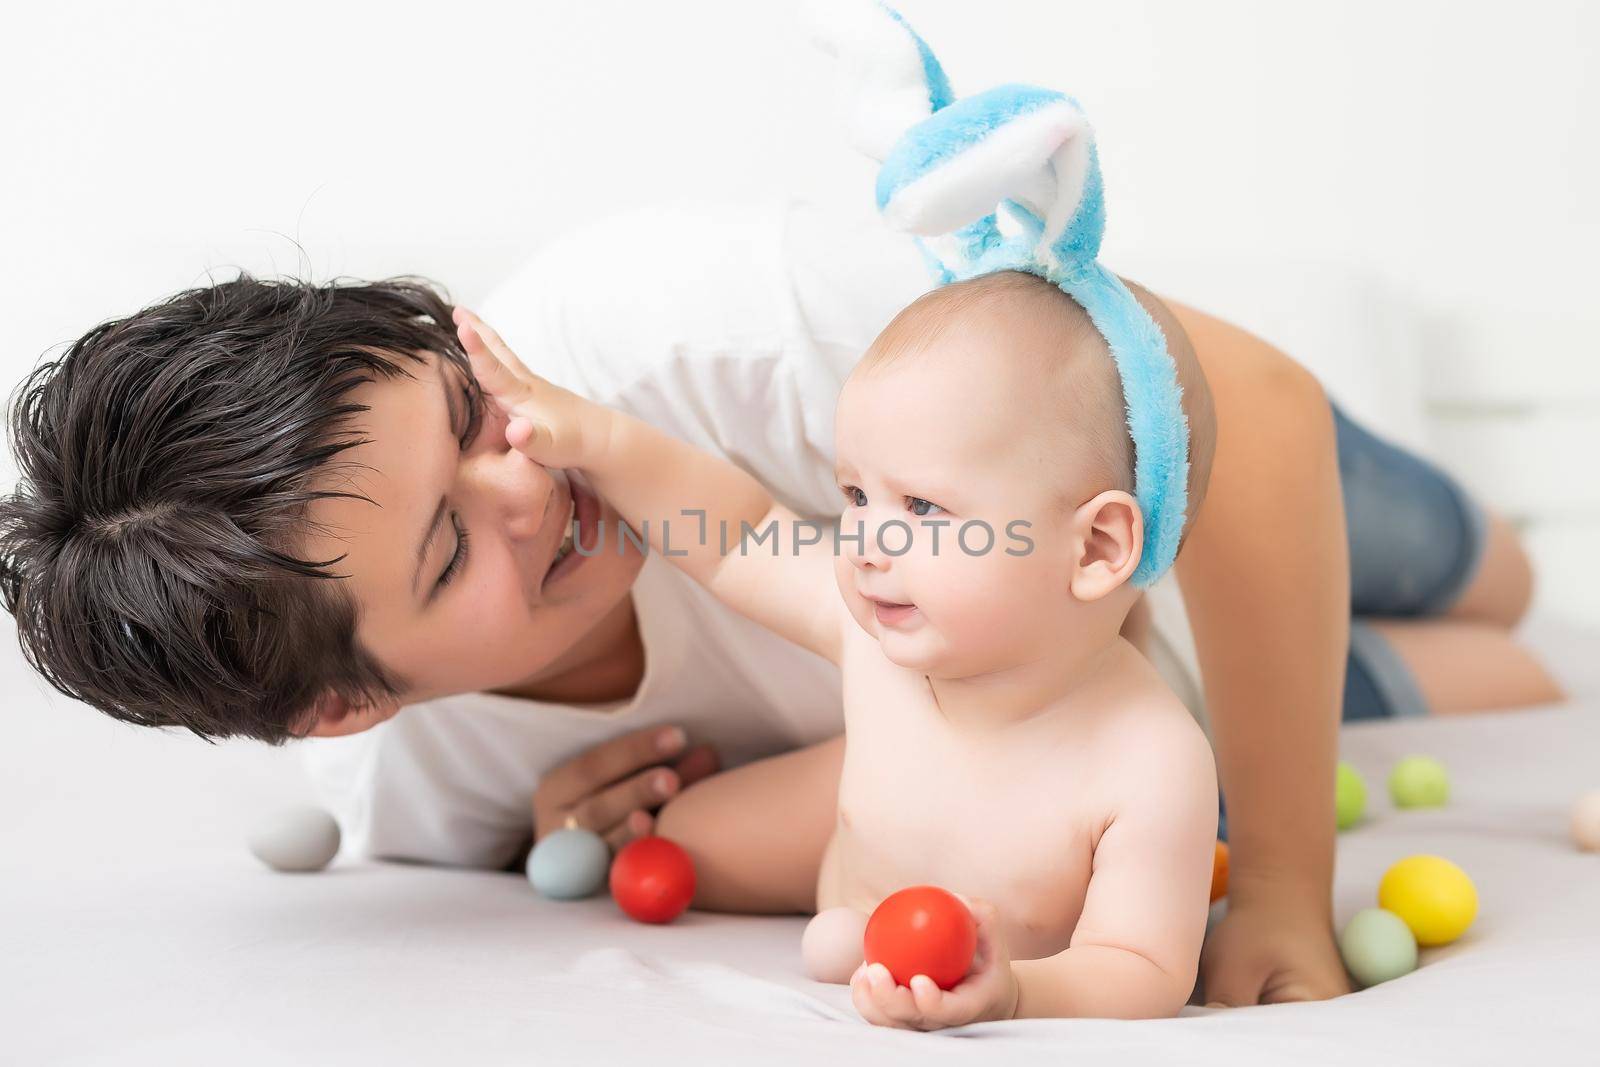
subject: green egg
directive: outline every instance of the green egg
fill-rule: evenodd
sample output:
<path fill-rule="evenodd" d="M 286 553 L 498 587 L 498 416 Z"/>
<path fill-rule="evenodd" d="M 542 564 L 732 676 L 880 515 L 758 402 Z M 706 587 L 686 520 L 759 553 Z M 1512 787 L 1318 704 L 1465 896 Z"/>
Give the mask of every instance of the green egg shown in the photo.
<path fill-rule="evenodd" d="M 1409 973 L 1416 968 L 1418 961 L 1418 946 L 1412 931 L 1400 917 L 1382 908 L 1368 908 L 1357 913 L 1344 928 L 1337 941 L 1346 967 L 1353 979 L 1364 989 Z"/>
<path fill-rule="evenodd" d="M 1446 768 L 1436 760 L 1425 756 L 1412 756 L 1401 760 L 1392 770 L 1388 784 L 1393 803 L 1400 808 L 1438 807 L 1448 803 L 1450 788 Z"/>
<path fill-rule="evenodd" d="M 1341 761 L 1337 764 L 1336 779 L 1336 826 L 1341 831 L 1353 826 L 1363 818 L 1366 800 L 1366 789 L 1364 780 L 1351 764 Z"/>

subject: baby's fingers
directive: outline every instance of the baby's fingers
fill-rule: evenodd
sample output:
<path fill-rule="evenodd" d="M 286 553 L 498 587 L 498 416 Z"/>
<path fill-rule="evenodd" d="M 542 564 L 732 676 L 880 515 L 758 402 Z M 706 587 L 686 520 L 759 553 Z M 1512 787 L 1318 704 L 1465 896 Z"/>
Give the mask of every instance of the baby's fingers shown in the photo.
<path fill-rule="evenodd" d="M 526 451 L 532 447 L 537 437 L 537 426 L 527 418 L 519 416 L 511 419 L 506 426 L 505 435 L 508 444 L 517 449 Z"/>
<path fill-rule="evenodd" d="M 892 1024 L 879 1008 L 867 975 L 868 965 L 863 963 L 851 977 L 850 986 L 852 1003 L 864 1020 L 873 1025 L 888 1026 Z"/>
<path fill-rule="evenodd" d="M 515 410 L 517 406 L 531 399 L 532 389 L 529 383 L 508 366 L 488 347 L 472 321 L 466 320 L 457 325 L 457 332 L 468 357 L 472 372 L 483 390 L 509 412 Z"/>
<path fill-rule="evenodd" d="M 495 330 L 470 310 L 463 307 L 457 306 L 452 316 L 459 325 L 464 323 L 472 327 L 490 353 L 516 376 L 525 380 L 535 377 L 498 334 Z"/>
<path fill-rule="evenodd" d="M 949 1013 L 946 991 L 942 990 L 932 978 L 919 974 L 911 978 L 910 989 L 916 1006 L 923 1016 L 929 1019 L 945 1020 Z"/>
<path fill-rule="evenodd" d="M 990 982 L 977 980 L 971 975 L 950 990 L 942 990 L 930 977 L 915 976 L 912 983 L 912 990 L 917 996 L 917 1003 L 927 1017 L 949 1026 L 963 1025 L 980 1017 L 990 1005 L 993 994 Z"/>
<path fill-rule="evenodd" d="M 486 391 L 509 410 L 516 404 L 539 399 L 552 388 L 544 379 L 530 370 L 490 326 L 468 309 L 457 306 L 453 314 L 459 336 L 468 355 L 475 376 Z"/>
<path fill-rule="evenodd" d="M 852 1002 L 865 1020 L 874 1025 L 892 1027 L 904 1026 L 891 1008 L 894 992 L 909 992 L 897 988 L 881 964 L 863 964 L 851 979 Z"/>

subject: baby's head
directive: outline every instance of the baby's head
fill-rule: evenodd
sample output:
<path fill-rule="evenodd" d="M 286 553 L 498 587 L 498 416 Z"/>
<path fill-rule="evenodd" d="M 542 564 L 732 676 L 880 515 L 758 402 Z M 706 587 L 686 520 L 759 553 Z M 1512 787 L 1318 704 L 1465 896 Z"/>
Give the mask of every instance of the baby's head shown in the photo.
<path fill-rule="evenodd" d="M 1140 592 L 1128 582 L 1140 560 L 1144 521 L 1134 495 L 1134 455 L 1118 372 L 1105 341 L 1082 308 L 1060 288 L 1029 273 L 1003 271 L 935 289 L 903 310 L 881 333 L 844 386 L 836 417 L 837 477 L 845 498 L 841 537 L 864 531 L 861 541 L 844 540 L 836 575 L 851 612 L 896 664 L 944 676 L 967 676 L 1036 656 L 1066 640 L 1111 640 Z M 1187 337 L 1171 312 L 1147 291 L 1129 286 L 1166 335 L 1190 424 L 1189 521 L 1199 511 L 1208 478 L 1215 434 L 1210 395 Z"/>

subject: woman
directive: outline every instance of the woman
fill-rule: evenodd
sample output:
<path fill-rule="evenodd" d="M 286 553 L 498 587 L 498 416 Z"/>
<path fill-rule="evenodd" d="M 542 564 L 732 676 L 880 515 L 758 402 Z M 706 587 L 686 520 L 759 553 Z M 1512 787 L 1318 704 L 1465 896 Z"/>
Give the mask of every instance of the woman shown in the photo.
<path fill-rule="evenodd" d="M 415 291 L 289 292 L 244 282 L 191 293 L 85 335 L 59 364 L 36 372 L 13 418 L 24 485 L 0 506 L 0 586 L 31 660 L 59 687 L 129 721 L 268 738 L 310 734 L 309 760 L 358 851 L 421 861 L 504 867 L 537 837 L 575 821 L 618 845 L 650 830 L 661 802 L 718 770 L 765 758 L 771 805 L 728 815 L 729 841 L 782 841 L 772 884 L 803 884 L 832 825 L 841 723 L 834 669 L 726 611 L 667 565 L 627 544 L 584 557 L 565 548 L 570 516 L 617 528 L 577 475 L 543 470 L 506 447 L 498 414 L 481 407 L 438 299 Z M 1368 647 L 1348 641 L 1353 591 L 1374 578 L 1369 502 L 1352 515 L 1382 477 L 1402 478 L 1402 495 L 1465 502 L 1449 480 L 1334 417 L 1318 383 L 1284 355 L 1226 323 L 1173 303 L 1210 382 L 1219 428 L 1209 492 L 1175 572 L 1134 637 L 1179 685 L 1199 674 L 1227 800 L 1234 865 L 1229 914 L 1212 933 L 1203 967 L 1209 1000 L 1233 1003 L 1329 996 L 1348 988 L 1331 936 L 1332 775 L 1342 690 L 1346 714 L 1465 709 L 1477 693 L 1497 707 L 1558 699 L 1555 688 L 1508 634 L 1528 603 L 1528 564 L 1503 522 L 1454 520 L 1459 541 L 1421 599 L 1389 606 L 1443 617 L 1369 623 Z M 481 309 L 533 370 L 737 459 L 800 512 L 827 514 L 836 498 L 830 458 L 832 400 L 845 373 L 882 324 L 927 284 L 913 249 L 871 224 L 854 230 L 803 206 L 620 217 L 547 249 Z M 295 561 L 337 561 L 337 582 L 284 582 L 321 572 Z M 336 416 L 360 432 L 335 444 L 321 434 Z M 304 521 L 287 529 L 285 501 L 305 503 Z M 804 910 L 807 901 L 773 897 L 771 911 Z M 1186 610 L 1196 662 L 1184 665 Z M 1453 518 L 1421 513 L 1430 532 Z M 661 748 L 668 725 L 688 734 Z M 1414 574 L 1415 556 L 1389 562 Z"/>

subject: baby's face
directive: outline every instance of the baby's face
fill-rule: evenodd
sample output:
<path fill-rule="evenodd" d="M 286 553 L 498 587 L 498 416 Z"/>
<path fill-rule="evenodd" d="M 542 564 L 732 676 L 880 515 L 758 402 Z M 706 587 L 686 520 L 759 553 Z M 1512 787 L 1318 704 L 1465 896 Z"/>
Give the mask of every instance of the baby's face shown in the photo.
<path fill-rule="evenodd" d="M 1072 636 L 1070 519 L 1074 509 L 1096 492 L 1077 469 L 1082 452 L 1037 382 L 1030 383 L 1025 360 L 982 358 L 958 338 L 855 373 L 841 393 L 836 418 L 837 479 L 842 492 L 841 539 L 862 533 L 862 543 L 843 539 L 836 564 L 837 585 L 855 619 L 898 665 L 940 676 L 963 677 L 1015 663 Z"/>

